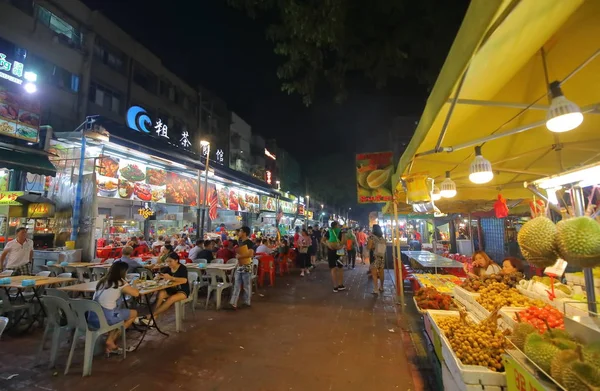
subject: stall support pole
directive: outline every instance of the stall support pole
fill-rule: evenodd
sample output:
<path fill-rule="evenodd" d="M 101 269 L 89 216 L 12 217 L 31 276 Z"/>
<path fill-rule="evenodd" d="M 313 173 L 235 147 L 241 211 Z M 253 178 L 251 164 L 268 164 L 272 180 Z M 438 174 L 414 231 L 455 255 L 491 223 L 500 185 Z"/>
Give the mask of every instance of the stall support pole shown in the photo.
<path fill-rule="evenodd" d="M 79 169 L 79 173 L 77 182 L 75 198 L 75 202 L 73 207 L 72 224 L 72 231 L 70 237 L 70 241 L 76 241 L 78 235 L 80 215 L 82 197 L 83 177 L 85 157 L 86 145 L 86 138 L 82 131 L 81 145 L 80 156 Z"/>
<path fill-rule="evenodd" d="M 596 297 L 595 298 L 594 280 L 592 268 L 583 268 L 584 277 L 588 304 L 588 311 L 590 312 L 590 316 L 596 316 L 597 312 Z M 571 189 L 572 202 L 575 216 L 581 216 L 585 215 L 585 203 L 583 189 L 579 186 L 573 186 Z"/>
<path fill-rule="evenodd" d="M 393 246 L 395 243 L 397 256 L 394 260 L 394 270 L 396 281 L 397 299 L 398 301 L 398 292 L 400 297 L 401 313 L 404 313 L 404 308 L 405 304 L 403 283 L 404 283 L 400 267 L 399 262 L 401 262 L 401 254 L 400 239 L 398 234 L 399 230 L 399 223 L 398 216 L 397 205 L 395 200 L 393 200 L 394 215 L 396 230 L 393 240 Z"/>
<path fill-rule="evenodd" d="M 201 218 L 201 197 L 200 199 L 202 182 L 201 171 L 202 170 L 198 169 L 198 176 L 197 181 L 198 185 L 197 204 L 196 228 L 196 240 L 201 239 L 203 238 L 200 234 Z"/>
<path fill-rule="evenodd" d="M 210 143 L 207 147 L 207 150 L 205 166 L 204 191 L 204 195 L 203 199 L 201 219 L 201 224 L 199 228 L 200 230 L 200 234 L 199 238 L 204 238 L 204 225 L 206 212 L 207 196 L 208 175 L 209 169 Z"/>
<path fill-rule="evenodd" d="M 468 216 L 469 235 L 471 246 L 471 254 L 468 254 L 472 256 L 475 251 L 474 244 L 473 236 L 473 232 L 471 222 L 471 214 L 469 211 Z"/>

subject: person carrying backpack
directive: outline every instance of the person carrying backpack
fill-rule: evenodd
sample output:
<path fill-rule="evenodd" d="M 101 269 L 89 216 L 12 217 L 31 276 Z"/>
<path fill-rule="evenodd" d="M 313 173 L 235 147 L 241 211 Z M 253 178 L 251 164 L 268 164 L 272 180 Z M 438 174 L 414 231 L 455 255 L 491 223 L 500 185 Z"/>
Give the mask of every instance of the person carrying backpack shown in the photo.
<path fill-rule="evenodd" d="M 355 264 L 358 245 L 357 239 L 352 229 L 348 229 L 346 233 L 346 250 L 348 258 L 348 267 L 355 268 Z"/>

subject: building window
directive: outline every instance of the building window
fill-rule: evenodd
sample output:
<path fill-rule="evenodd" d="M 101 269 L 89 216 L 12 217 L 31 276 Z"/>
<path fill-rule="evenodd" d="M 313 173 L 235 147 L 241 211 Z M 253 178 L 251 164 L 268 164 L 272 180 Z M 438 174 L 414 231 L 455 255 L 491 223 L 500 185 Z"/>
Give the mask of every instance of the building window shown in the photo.
<path fill-rule="evenodd" d="M 56 87 L 78 93 L 80 81 L 79 75 L 74 74 L 63 68 L 55 65 L 46 60 L 34 55 L 29 55 L 27 63 L 27 68 L 37 73 L 40 82 L 55 86 Z"/>
<path fill-rule="evenodd" d="M 89 100 L 94 103 L 105 108 L 106 109 L 115 113 L 121 113 L 121 94 L 110 89 L 93 82 L 90 85 Z"/>
<path fill-rule="evenodd" d="M 145 69 L 140 65 L 136 64 L 134 68 L 133 77 L 134 82 L 149 92 L 156 93 L 157 82 L 157 78 L 149 71 Z"/>
<path fill-rule="evenodd" d="M 113 48 L 103 40 L 98 37 L 94 45 L 94 54 L 96 58 L 104 64 L 117 71 L 124 74 L 125 66 L 125 55 L 118 50 Z"/>
<path fill-rule="evenodd" d="M 168 98 L 169 94 L 170 84 L 168 81 L 161 79 L 159 82 L 159 92 L 160 96 L 167 98 Z"/>
<path fill-rule="evenodd" d="M 58 39 L 63 43 L 76 48 L 81 48 L 83 43 L 83 34 L 69 23 L 40 5 L 37 5 L 37 19 L 57 34 Z"/>

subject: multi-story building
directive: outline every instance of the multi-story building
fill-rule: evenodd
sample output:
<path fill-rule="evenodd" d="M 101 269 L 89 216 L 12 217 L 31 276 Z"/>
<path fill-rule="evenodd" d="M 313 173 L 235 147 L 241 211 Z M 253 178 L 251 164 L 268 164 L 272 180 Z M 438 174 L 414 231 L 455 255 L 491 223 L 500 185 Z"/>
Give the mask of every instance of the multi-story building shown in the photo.
<path fill-rule="evenodd" d="M 252 134 L 251 139 L 250 147 L 251 153 L 251 175 L 266 182 L 265 173 L 265 139 L 261 136 L 257 134 Z"/>
<path fill-rule="evenodd" d="M 230 138 L 230 154 L 229 167 L 235 170 L 249 174 L 251 173 L 251 150 L 250 146 L 251 142 L 252 134 L 251 126 L 248 124 L 234 112 L 231 113 Z"/>
<path fill-rule="evenodd" d="M 43 1 L 21 0 L 1 0 L 0 5 L 0 51 L 11 61 L 19 60 L 26 68 L 38 74 L 38 93 L 41 104 L 42 123 L 50 125 L 57 131 L 71 131 L 84 121 L 86 116 L 100 114 L 123 124 L 128 107 L 136 105 L 144 108 L 151 118 L 160 118 L 165 125 L 176 134 L 189 133 L 191 142 L 199 142 L 201 136 L 210 135 L 216 144 L 212 150 L 211 159 L 219 160 L 218 153 L 220 149 L 222 162 L 228 162 L 229 127 L 230 115 L 224 102 L 204 89 L 191 86 L 168 70 L 159 58 L 100 13 L 92 10 L 78 0 L 53 0 Z"/>

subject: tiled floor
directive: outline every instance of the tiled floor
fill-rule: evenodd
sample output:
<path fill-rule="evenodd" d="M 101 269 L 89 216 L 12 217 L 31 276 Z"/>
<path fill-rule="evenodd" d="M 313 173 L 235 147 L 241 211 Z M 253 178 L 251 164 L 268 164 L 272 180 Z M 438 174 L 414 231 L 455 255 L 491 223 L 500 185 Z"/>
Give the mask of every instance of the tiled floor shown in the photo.
<path fill-rule="evenodd" d="M 126 359 L 97 357 L 94 361 L 92 377 L 81 378 L 82 345 L 76 352 L 76 361 L 68 376 L 63 375 L 67 346 L 62 349 L 57 368 L 48 370 L 45 365 L 34 366 L 35 355 L 41 335 L 39 329 L 24 336 L 4 336 L 0 342 L 0 390 L 7 390 L 222 390 L 310 390 L 420 390 L 425 388 L 420 368 L 422 355 L 413 345 L 415 333 L 415 318 L 413 314 L 397 315 L 392 282 L 388 281 L 385 294 L 378 298 L 371 294 L 371 284 L 364 265 L 346 272 L 346 292 L 332 293 L 327 264 L 321 264 L 310 276 L 302 278 L 296 273 L 276 278 L 275 287 L 265 287 L 253 295 L 253 307 L 234 312 L 197 309 L 194 316 L 188 311 L 184 332 L 175 334 L 171 314 L 160 320 L 166 331 L 171 333 L 168 338 L 152 332 L 151 338 L 143 343 L 139 350 L 128 355 Z M 139 336 L 136 332 L 129 332 L 128 336 L 132 342 Z M 2 379 L 11 374 L 19 374 L 10 380 Z"/>

